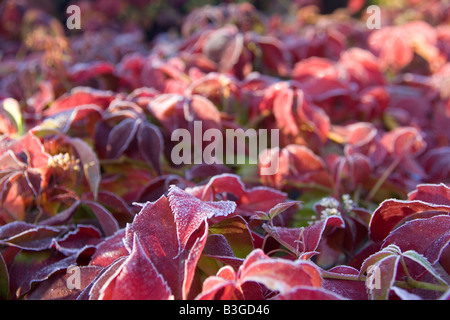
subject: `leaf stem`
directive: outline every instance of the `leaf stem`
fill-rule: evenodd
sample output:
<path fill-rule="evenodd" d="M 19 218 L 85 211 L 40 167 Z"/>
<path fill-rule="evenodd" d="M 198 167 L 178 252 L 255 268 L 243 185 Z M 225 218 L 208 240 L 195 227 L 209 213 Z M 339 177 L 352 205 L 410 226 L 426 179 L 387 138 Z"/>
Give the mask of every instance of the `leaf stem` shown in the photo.
<path fill-rule="evenodd" d="M 408 277 L 406 281 L 406 284 L 411 288 L 415 288 L 429 290 L 442 292 L 446 292 L 450 288 L 448 286 L 444 285 L 435 284 L 431 283 L 418 281 L 413 279 L 413 278 Z"/>
<path fill-rule="evenodd" d="M 394 284 L 395 286 L 407 289 L 411 289 L 412 288 L 429 290 L 442 292 L 446 292 L 450 288 L 445 285 L 434 284 L 426 282 L 417 281 L 410 277 L 409 277 L 404 281 L 395 281 Z M 344 280 L 353 281 L 366 281 L 366 277 L 357 275 L 349 275 L 337 274 L 326 271 L 322 271 L 322 277 L 326 279 Z"/>
<path fill-rule="evenodd" d="M 316 183 L 303 183 L 291 181 L 287 180 L 284 184 L 285 185 L 293 187 L 300 189 L 314 189 L 325 192 L 325 193 L 330 194 L 334 191 L 333 190 L 325 186 L 320 185 Z"/>
<path fill-rule="evenodd" d="M 380 189 L 384 182 L 385 182 L 401 161 L 402 157 L 397 157 L 389 166 L 383 173 L 372 188 L 366 198 L 366 201 L 370 201 L 375 195 L 378 190 Z"/>

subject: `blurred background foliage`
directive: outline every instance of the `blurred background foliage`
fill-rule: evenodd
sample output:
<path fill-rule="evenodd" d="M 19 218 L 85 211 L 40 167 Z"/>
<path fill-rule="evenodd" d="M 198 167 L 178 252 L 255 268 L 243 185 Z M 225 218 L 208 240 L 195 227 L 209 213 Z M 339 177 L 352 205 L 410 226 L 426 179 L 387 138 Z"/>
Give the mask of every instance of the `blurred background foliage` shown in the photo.
<path fill-rule="evenodd" d="M 251 31 L 261 34 L 267 34 L 268 29 L 275 30 L 289 27 L 289 21 L 296 21 L 290 25 L 316 24 L 321 18 L 336 20 L 362 23 L 367 16 L 366 7 L 373 4 L 382 5 L 382 25 L 402 24 L 408 21 L 421 20 L 433 25 L 450 23 L 450 0 L 299 0 L 287 1 L 251 0 L 247 1 L 235 0 L 221 1 L 211 0 L 16 0 L 0 0 L 0 100 L 9 96 L 22 102 L 30 97 L 37 91 L 42 79 L 57 79 L 59 88 L 55 88 L 55 97 L 71 88 L 67 74 L 67 66 L 93 61 L 106 61 L 112 64 L 118 64 L 125 55 L 131 53 L 146 52 L 157 37 L 166 37 L 170 44 L 170 34 L 175 38 L 191 25 L 203 27 L 228 23 L 235 24 L 243 31 Z M 66 12 L 67 7 L 73 4 L 81 8 L 81 29 L 70 30 L 65 26 L 69 16 Z"/>

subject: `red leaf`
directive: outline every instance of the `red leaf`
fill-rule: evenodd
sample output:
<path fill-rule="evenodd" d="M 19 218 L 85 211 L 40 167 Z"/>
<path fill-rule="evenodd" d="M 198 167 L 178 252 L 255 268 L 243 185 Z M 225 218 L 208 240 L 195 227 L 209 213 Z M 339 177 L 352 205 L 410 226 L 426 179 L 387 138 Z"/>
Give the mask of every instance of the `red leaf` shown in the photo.
<path fill-rule="evenodd" d="M 370 285 L 368 286 L 370 299 L 381 300 L 386 300 L 397 276 L 397 269 L 401 256 L 401 252 L 398 247 L 391 245 L 376 253 L 365 260 L 360 271 L 360 276 L 368 271 L 370 278 L 365 283 Z"/>
<path fill-rule="evenodd" d="M 413 201 L 418 200 L 429 203 L 440 205 L 450 206 L 450 187 L 442 183 L 438 185 L 436 184 L 422 184 L 417 186 L 416 189 L 408 194 L 408 199 Z"/>
<path fill-rule="evenodd" d="M 262 284 L 274 291 L 278 291 L 282 294 L 286 293 L 299 286 L 307 286 L 320 287 L 321 283 L 320 275 L 316 267 L 306 261 L 300 260 L 295 262 L 279 259 L 268 259 L 266 260 L 256 262 L 248 266 L 240 272 L 240 281 L 254 281 Z"/>
<path fill-rule="evenodd" d="M 77 255 L 72 255 L 67 257 L 54 250 L 45 250 L 40 252 L 22 251 L 16 256 L 11 268 L 9 268 L 11 289 L 10 291 L 15 293 L 15 296 L 19 297 L 28 292 L 34 283 L 38 283 L 47 280 L 52 275 L 59 271 L 64 270 L 73 265 L 76 265 Z"/>
<path fill-rule="evenodd" d="M 268 233 L 271 236 L 287 248 L 298 256 L 305 253 L 313 253 L 317 248 L 324 232 L 327 227 L 344 227 L 344 220 L 339 216 L 332 216 L 306 227 L 302 228 L 269 227 L 268 225 L 265 225 L 265 229 Z"/>
<path fill-rule="evenodd" d="M 402 251 L 413 250 L 424 256 L 432 264 L 436 263 L 440 258 L 443 251 L 450 241 L 450 216 L 446 215 L 439 215 L 433 217 L 422 219 L 416 219 L 408 222 L 396 229 L 384 240 L 383 247 L 393 244 L 401 248 Z"/>
<path fill-rule="evenodd" d="M 91 259 L 89 265 L 93 266 L 106 267 L 110 265 L 116 260 L 121 257 L 125 256 L 129 254 L 128 250 L 125 247 L 123 240 L 125 236 L 125 229 L 121 229 L 115 234 L 107 238 L 103 241 L 97 245 L 96 250 Z"/>
<path fill-rule="evenodd" d="M 343 187 L 346 189 L 340 190 L 338 189 L 340 193 L 351 192 L 355 189 L 358 184 L 363 182 L 370 176 L 373 167 L 371 162 L 366 156 L 356 152 L 352 153 L 348 153 L 348 148 L 344 148 L 345 156 L 340 156 L 334 160 L 331 166 L 333 169 L 336 182 L 334 184 L 338 187 Z"/>
<path fill-rule="evenodd" d="M 243 215 L 254 215 L 256 211 L 262 211 L 267 212 L 279 203 L 284 202 L 287 198 L 286 194 L 275 189 L 264 187 L 256 187 L 249 189 L 246 188 L 239 176 L 232 174 L 223 174 L 212 177 L 206 185 L 202 187 L 189 189 L 188 192 L 203 200 L 214 200 L 218 197 L 224 199 L 228 199 L 227 194 L 234 195 L 229 198 L 237 204 L 236 213 Z"/>
<path fill-rule="evenodd" d="M 101 271 L 101 267 L 85 266 L 75 267 L 79 269 L 72 269 L 70 265 L 65 272 L 59 272 L 52 275 L 46 280 L 38 283 L 36 285 L 31 292 L 27 295 L 27 299 L 32 300 L 74 300 L 79 298 L 82 291 L 98 276 Z M 79 290 L 77 287 L 70 289 L 68 285 L 74 280 L 74 275 L 73 270 L 79 273 Z"/>
<path fill-rule="evenodd" d="M 179 244 L 179 251 L 184 250 L 187 243 L 193 232 L 195 232 L 206 219 L 210 219 L 216 217 L 226 217 L 234 212 L 236 207 L 235 203 L 231 201 L 218 201 L 204 202 L 175 186 L 171 186 L 169 190 L 168 198 L 171 209 L 174 215 L 175 222 L 177 226 L 177 233 Z"/>
<path fill-rule="evenodd" d="M 259 47 L 262 53 L 262 61 L 264 65 L 268 70 L 272 71 L 281 76 L 287 76 L 291 68 L 291 58 L 287 49 L 284 42 L 280 41 L 276 38 L 271 36 L 258 36 L 253 39 Z"/>
<path fill-rule="evenodd" d="M 41 225 L 45 225 L 49 226 L 54 225 L 60 225 L 65 223 L 70 220 L 75 213 L 80 204 L 80 200 L 79 202 L 78 200 L 73 203 L 67 208 L 60 212 L 56 215 L 40 222 L 39 224 Z"/>
<path fill-rule="evenodd" d="M 291 144 L 282 149 L 279 153 L 279 170 L 275 175 L 270 177 L 276 187 L 281 188 L 292 183 L 295 185 L 296 183 L 305 184 L 317 184 L 326 187 L 330 187 L 332 184 L 332 178 L 330 173 L 326 169 L 326 165 L 323 159 L 307 147 L 299 145 Z"/>
<path fill-rule="evenodd" d="M 345 279 L 347 277 L 353 278 L 354 280 L 349 280 L 335 279 L 331 276 L 332 277 L 324 277 L 323 282 L 323 288 L 332 292 L 347 299 L 354 300 L 367 300 L 368 296 L 367 295 L 365 283 L 361 281 L 357 281 L 359 275 L 359 271 L 351 267 L 347 266 L 338 266 L 326 271 L 328 273 L 333 275 L 337 275 Z"/>
<path fill-rule="evenodd" d="M 106 236 L 110 236 L 114 234 L 118 229 L 118 223 L 109 211 L 101 205 L 91 201 L 85 200 L 81 202 L 86 205 L 92 210 L 94 214 L 97 218 L 99 223 L 101 226 L 103 231 Z"/>
<path fill-rule="evenodd" d="M 15 141 L 11 141 L 8 147 L 7 142 L 0 144 L 0 150 L 2 153 L 9 149 L 13 151 L 16 155 L 21 154 L 25 156 L 26 162 L 33 168 L 46 168 L 48 163 L 49 155 L 45 150 L 44 146 L 40 140 L 30 131 L 25 135 Z M 7 147 L 4 149 L 2 148 Z"/>
<path fill-rule="evenodd" d="M 120 227 L 124 227 L 127 223 L 131 222 L 134 216 L 134 213 L 128 204 L 119 196 L 109 191 L 102 190 L 98 192 L 97 198 L 95 201 L 93 193 L 83 193 L 82 198 L 87 200 L 94 201 L 101 205 L 110 212 L 118 223 Z"/>
<path fill-rule="evenodd" d="M 100 292 L 99 300 L 156 300 L 169 299 L 171 295 L 171 291 L 164 279 L 158 272 L 139 240 L 139 237 L 135 234 L 133 244 L 133 249 L 128 257 L 116 272 L 109 282 L 105 284 Z"/>
<path fill-rule="evenodd" d="M 244 260 L 245 259 L 236 257 L 234 252 L 229 243 L 230 238 L 228 235 L 228 239 L 222 234 L 209 234 L 204 248 L 201 256 L 211 257 L 237 270 Z"/>
<path fill-rule="evenodd" d="M 320 287 L 322 282 L 320 274 L 316 266 L 303 260 L 291 261 L 278 258 L 271 258 L 264 254 L 260 249 L 256 249 L 248 256 L 242 265 L 238 273 L 239 282 L 242 284 L 247 281 L 254 281 L 262 284 L 271 290 L 278 291 L 282 294 L 290 291 L 297 286 L 303 286 Z"/>
<path fill-rule="evenodd" d="M 28 99 L 27 98 L 27 103 L 28 103 L 35 113 L 41 113 L 44 108 L 50 103 L 54 100 L 54 90 L 53 86 L 50 81 L 42 81 L 39 85 L 39 90 Z"/>
<path fill-rule="evenodd" d="M 48 249 L 52 246 L 53 239 L 62 233 L 65 228 L 52 227 L 46 226 L 38 226 L 22 222 L 15 221 L 0 227 L 0 241 L 1 245 L 14 246 L 25 250 L 40 251 Z"/>
<path fill-rule="evenodd" d="M 75 254 L 81 253 L 87 248 L 94 248 L 101 240 L 101 234 L 98 230 L 91 226 L 85 225 L 78 225 L 74 231 L 70 231 L 60 238 L 53 238 L 52 248 L 53 247 L 60 252 L 68 256 Z"/>
<path fill-rule="evenodd" d="M 338 76 L 338 70 L 334 66 L 334 64 L 331 60 L 319 57 L 311 57 L 300 61 L 296 63 L 293 71 L 292 72 L 292 77 L 301 83 L 305 83 L 309 81 L 313 81 L 316 77 L 335 78 Z"/>
<path fill-rule="evenodd" d="M 206 40 L 203 45 L 202 51 L 204 55 L 217 64 L 217 70 L 225 73 L 230 71 L 237 62 L 242 52 L 244 43 L 244 37 L 235 26 L 231 24 L 209 33 Z"/>
<path fill-rule="evenodd" d="M 450 147 L 442 147 L 440 148 L 434 148 L 429 150 L 424 156 L 424 168 L 427 173 L 433 181 L 443 181 L 449 177 L 450 177 Z"/>
<path fill-rule="evenodd" d="M 347 7 L 351 14 L 352 12 L 352 14 L 356 13 L 363 8 L 366 3 L 366 1 L 364 0 L 351 0 L 349 1 L 348 2 Z"/>
<path fill-rule="evenodd" d="M 404 30 L 398 26 L 390 26 L 377 30 L 370 34 L 368 39 L 370 48 L 378 55 L 383 69 L 392 68 L 397 71 L 408 65 L 413 60 L 413 51 L 410 45 L 408 37 Z"/>
<path fill-rule="evenodd" d="M 366 88 L 368 89 L 373 86 L 384 85 L 386 81 L 380 67 L 378 60 L 370 51 L 355 47 L 353 47 L 343 52 L 339 60 L 339 65 L 344 67 L 349 77 L 351 82 L 358 84 L 360 88 Z"/>
<path fill-rule="evenodd" d="M 69 93 L 67 93 L 57 99 L 53 103 L 49 108 L 44 111 L 44 116 L 52 116 L 58 113 L 66 110 L 71 109 L 81 105 L 92 104 L 97 105 L 104 110 L 107 108 L 111 101 L 115 98 L 115 94 L 113 92 L 109 91 L 98 90 L 87 87 L 76 87 Z"/>
<path fill-rule="evenodd" d="M 301 105 L 303 101 L 303 95 L 302 91 L 296 92 L 291 88 L 290 88 L 285 85 L 280 88 L 280 84 L 275 84 L 274 86 L 278 92 L 274 98 L 272 107 L 275 118 L 277 122 L 277 126 L 286 133 L 294 135 L 294 136 L 299 134 L 299 129 L 294 116 L 293 109 L 297 107 L 296 104 L 294 107 L 294 101 L 299 105 Z"/>
<path fill-rule="evenodd" d="M 188 112 L 193 119 L 202 121 L 202 127 L 204 131 L 211 128 L 221 129 L 221 117 L 220 113 L 215 105 L 208 99 L 200 95 L 193 95 L 184 103 L 188 103 L 190 109 Z M 188 119 L 187 114 L 184 118 Z"/>
<path fill-rule="evenodd" d="M 380 205 L 374 212 L 371 219 L 369 227 L 369 232 L 370 238 L 374 241 L 381 241 L 403 220 L 409 216 L 420 213 L 425 213 L 429 211 L 440 212 L 443 214 L 450 214 L 450 206 L 428 203 L 417 200 L 410 201 L 394 200 L 392 199 L 383 201 Z"/>
<path fill-rule="evenodd" d="M 158 200 L 161 195 L 165 194 L 169 189 L 171 185 L 176 185 L 180 187 L 180 188 L 184 188 L 190 185 L 185 179 L 180 176 L 174 175 L 163 175 L 156 177 L 149 182 L 142 188 L 137 197 L 137 202 L 146 202 L 148 201 L 152 202 Z"/>
<path fill-rule="evenodd" d="M 344 298 L 333 292 L 320 288 L 305 286 L 299 286 L 288 292 L 284 294 L 277 295 L 276 300 L 344 300 Z"/>
<path fill-rule="evenodd" d="M 114 127 L 109 134 L 107 141 L 107 145 L 106 149 L 108 158 L 117 158 L 123 154 L 127 149 L 134 138 L 137 131 L 139 127 L 139 122 L 134 119 L 127 118 Z"/>
<path fill-rule="evenodd" d="M 187 299 L 192 282 L 197 262 L 206 242 L 208 228 L 206 220 L 208 215 L 221 214 L 221 210 L 229 210 L 230 206 L 226 203 L 223 207 L 223 203 L 216 206 L 207 204 L 203 205 L 200 200 L 173 186 L 169 195 L 170 200 L 164 196 L 153 203 L 148 202 L 144 205 L 139 214 L 135 216 L 133 223 L 128 225 L 124 242 L 127 248 L 131 251 L 133 237 L 138 236 L 149 257 L 156 269 L 166 281 L 176 299 Z"/>
<path fill-rule="evenodd" d="M 148 108 L 157 119 L 168 132 L 172 132 L 176 129 L 181 128 L 189 129 L 193 121 L 197 120 L 202 121 L 202 129 L 205 130 L 212 128 L 221 129 L 221 116 L 215 105 L 208 99 L 200 95 L 194 95 L 187 97 L 177 94 L 162 94 L 155 98 L 148 104 Z"/>
<path fill-rule="evenodd" d="M 108 62 L 100 61 L 99 62 L 85 63 L 78 63 L 72 66 L 69 71 L 70 75 L 76 83 L 81 84 L 89 80 L 103 75 L 112 74 L 114 71 L 114 66 Z"/>
<path fill-rule="evenodd" d="M 426 147 L 426 143 L 423 139 L 421 134 L 416 128 L 410 127 L 399 127 L 387 133 L 382 137 L 381 142 L 390 153 L 397 157 L 414 156 L 421 152 Z"/>
<path fill-rule="evenodd" d="M 246 286 L 254 282 L 261 284 L 270 290 L 285 294 L 299 286 L 306 286 L 312 288 L 320 288 L 322 281 L 319 271 L 316 266 L 309 262 L 301 260 L 291 261 L 279 258 L 271 258 L 265 254 L 262 250 L 256 249 L 251 252 L 240 267 L 237 275 L 231 267 L 227 266 L 219 270 L 216 276 L 211 276 L 205 280 L 202 292 L 198 297 L 200 299 L 210 299 L 214 298 L 227 299 L 245 294 Z M 221 293 L 221 297 L 217 295 Z"/>
<path fill-rule="evenodd" d="M 322 109 L 305 100 L 304 100 L 298 105 L 297 109 L 299 120 L 301 126 L 305 126 L 309 129 L 305 131 L 304 135 L 307 137 L 307 141 L 309 141 L 308 135 L 311 135 L 311 131 L 313 136 L 317 136 L 319 143 L 325 143 L 328 138 L 328 134 L 330 130 L 330 120 L 326 112 Z M 310 145 L 315 141 L 316 140 L 311 140 Z"/>
<path fill-rule="evenodd" d="M 154 125 L 147 122 L 142 122 L 137 133 L 137 139 L 140 153 L 147 163 L 151 165 L 152 169 L 153 167 L 159 176 L 161 173 L 160 157 L 164 149 L 164 145 L 163 138 L 159 129 Z"/>
<path fill-rule="evenodd" d="M 198 300 L 229 300 L 235 297 L 234 292 L 237 290 L 236 285 L 236 274 L 233 268 L 227 265 L 223 267 L 218 271 L 216 276 L 211 276 L 205 279 L 203 283 L 201 295 L 200 293 L 196 298 Z"/>

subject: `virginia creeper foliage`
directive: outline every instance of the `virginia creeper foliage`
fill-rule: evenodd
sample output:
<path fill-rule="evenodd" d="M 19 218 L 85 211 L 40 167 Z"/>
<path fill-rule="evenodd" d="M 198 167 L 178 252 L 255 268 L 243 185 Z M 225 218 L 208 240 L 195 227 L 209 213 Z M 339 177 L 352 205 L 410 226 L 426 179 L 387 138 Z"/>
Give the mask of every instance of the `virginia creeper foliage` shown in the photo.
<path fill-rule="evenodd" d="M 450 3 L 443 1 L 400 1 L 405 7 L 381 5 L 381 29 L 367 28 L 366 1 L 348 1 L 347 7 L 327 14 L 320 1 L 282 1 L 289 9 L 264 1 L 215 3 L 198 7 L 190 1 L 49 1 L 39 8 L 34 1 L 4 0 L 0 4 L 0 299 L 77 299 L 278 300 L 450 299 Z M 185 129 L 194 136 L 194 121 L 202 121 L 202 130 L 257 129 L 279 130 L 279 146 L 268 146 L 267 157 L 278 156 L 278 170 L 269 176 L 260 173 L 266 164 L 218 163 L 175 164 L 171 156 L 174 129 Z M 71 4 L 81 7 L 81 29 L 68 30 L 60 7 Z"/>

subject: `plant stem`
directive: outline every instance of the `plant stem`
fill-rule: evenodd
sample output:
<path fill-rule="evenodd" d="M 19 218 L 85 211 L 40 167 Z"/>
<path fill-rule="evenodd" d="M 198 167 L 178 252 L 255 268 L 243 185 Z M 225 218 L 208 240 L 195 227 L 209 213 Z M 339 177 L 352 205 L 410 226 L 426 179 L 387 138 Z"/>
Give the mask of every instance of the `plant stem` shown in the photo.
<path fill-rule="evenodd" d="M 401 161 L 402 157 L 397 157 L 389 166 L 384 172 L 380 178 L 377 181 L 370 191 L 370 192 L 366 198 L 366 201 L 370 201 L 373 197 L 390 175 L 395 169 Z"/>
<path fill-rule="evenodd" d="M 415 288 L 442 292 L 446 292 L 450 288 L 445 285 L 433 284 L 431 283 L 418 281 L 408 277 L 406 281 L 395 281 L 394 284 L 395 286 L 407 289 Z M 326 279 L 344 280 L 353 281 L 366 281 L 366 276 L 351 275 L 347 275 L 331 273 L 326 271 L 322 271 L 322 277 Z"/>
<path fill-rule="evenodd" d="M 450 288 L 448 286 L 419 281 L 415 280 L 412 278 L 407 278 L 406 283 L 410 288 L 415 288 L 429 290 L 442 292 L 446 292 Z"/>
<path fill-rule="evenodd" d="M 291 181 L 287 180 L 284 184 L 288 186 L 294 187 L 300 189 L 315 189 L 330 194 L 334 191 L 333 190 L 325 186 L 320 185 L 315 183 L 303 183 Z"/>

